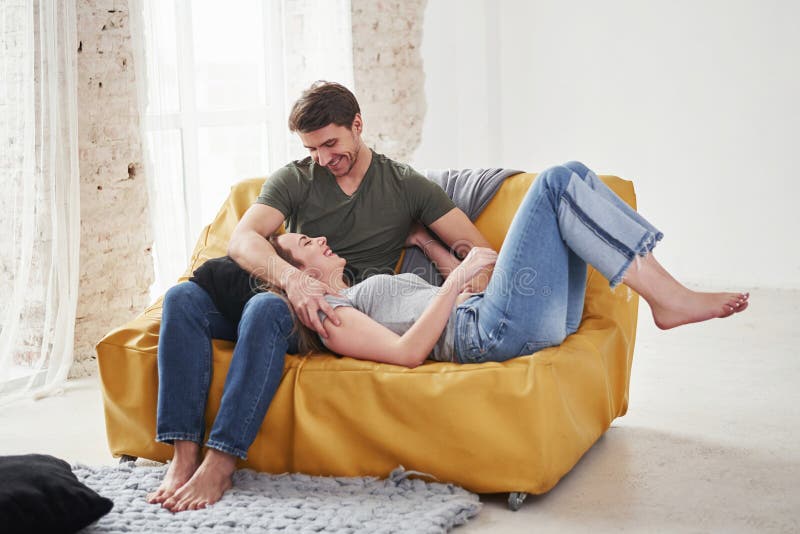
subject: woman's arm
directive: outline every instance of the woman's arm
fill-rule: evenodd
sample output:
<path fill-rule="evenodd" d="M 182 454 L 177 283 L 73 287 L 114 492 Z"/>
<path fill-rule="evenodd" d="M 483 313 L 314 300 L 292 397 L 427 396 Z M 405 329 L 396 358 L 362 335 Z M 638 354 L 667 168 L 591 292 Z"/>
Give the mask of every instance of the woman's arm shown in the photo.
<path fill-rule="evenodd" d="M 337 308 L 341 324 L 337 326 L 329 324 L 327 317 L 324 323 L 329 338 L 322 340 L 328 348 L 339 354 L 355 358 L 393 364 L 413 368 L 421 364 L 434 347 L 446 325 L 459 292 L 454 283 L 445 282 L 440 291 L 410 329 L 401 336 L 390 330 L 355 308 L 345 307 Z"/>
<path fill-rule="evenodd" d="M 489 249 L 476 247 L 471 250 L 467 257 L 453 272 L 439 289 L 438 293 L 408 331 L 400 336 L 354 308 L 339 308 L 340 326 L 324 324 L 329 336 L 323 341 L 327 347 L 343 356 L 394 364 L 414 368 L 421 364 L 428 356 L 439 339 L 448 321 L 458 295 L 475 274 L 484 267 L 495 263 L 497 254 Z"/>

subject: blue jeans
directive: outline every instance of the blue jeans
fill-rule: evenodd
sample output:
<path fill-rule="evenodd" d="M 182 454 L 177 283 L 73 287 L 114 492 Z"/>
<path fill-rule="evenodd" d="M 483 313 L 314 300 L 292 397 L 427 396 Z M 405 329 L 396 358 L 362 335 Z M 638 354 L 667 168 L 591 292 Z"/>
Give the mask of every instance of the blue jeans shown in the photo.
<path fill-rule="evenodd" d="M 233 324 L 220 314 L 208 293 L 194 282 L 185 282 L 170 288 L 164 296 L 158 348 L 158 366 L 159 384 L 156 441 L 170 443 L 178 439 L 202 444 L 205 434 L 204 418 L 212 371 L 212 338 L 237 342 L 226 378 L 220 406 L 205 446 L 245 459 L 283 375 L 285 353 L 297 351 L 296 339 L 292 336 L 293 324 L 288 307 L 280 298 L 272 293 L 258 293 L 246 303 L 239 325 Z"/>
<path fill-rule="evenodd" d="M 514 218 L 498 257 L 493 275 L 484 293 L 473 296 L 458 307 L 456 314 L 456 358 L 462 363 L 478 363 L 488 361 L 502 361 L 562 343 L 565 338 L 577 330 L 582 316 L 588 263 L 608 279 L 612 288 L 619 284 L 633 260 L 650 252 L 663 235 L 608 188 L 594 173 L 581 163 L 570 163 L 545 170 L 531 185 Z"/>

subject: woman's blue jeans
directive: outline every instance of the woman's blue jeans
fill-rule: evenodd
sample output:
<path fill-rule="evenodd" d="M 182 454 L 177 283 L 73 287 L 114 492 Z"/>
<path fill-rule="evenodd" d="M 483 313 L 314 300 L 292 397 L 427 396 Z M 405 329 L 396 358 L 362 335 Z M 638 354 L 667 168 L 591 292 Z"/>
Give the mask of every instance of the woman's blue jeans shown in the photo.
<path fill-rule="evenodd" d="M 287 305 L 274 293 L 258 293 L 246 303 L 239 325 L 233 324 L 220 314 L 208 293 L 194 282 L 183 282 L 169 289 L 164 296 L 158 348 L 158 368 L 159 384 L 156 441 L 171 443 L 175 440 L 185 440 L 202 444 L 205 434 L 204 417 L 212 372 L 212 338 L 236 342 L 225 383 L 219 410 L 209 433 L 206 446 L 244 459 L 261 425 L 283 375 L 284 357 L 287 352 L 297 352 L 296 339 L 292 336 L 293 322 Z"/>
<path fill-rule="evenodd" d="M 529 189 L 514 218 L 498 257 L 492 278 L 484 293 L 473 296 L 458 307 L 456 323 L 456 354 L 460 363 L 478 363 L 486 361 L 502 361 L 562 343 L 566 337 L 577 330 L 582 316 L 588 263 L 605 276 L 613 289 L 620 283 L 634 258 L 648 254 L 664 235 L 632 209 L 581 163 L 569 161 L 566 165 L 549 168 L 538 176 Z"/>

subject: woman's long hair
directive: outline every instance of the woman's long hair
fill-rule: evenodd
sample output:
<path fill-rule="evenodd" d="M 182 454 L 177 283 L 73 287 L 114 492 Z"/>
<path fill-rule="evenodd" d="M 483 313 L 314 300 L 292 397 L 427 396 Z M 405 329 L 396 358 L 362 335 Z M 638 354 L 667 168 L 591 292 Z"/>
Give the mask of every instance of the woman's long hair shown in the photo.
<path fill-rule="evenodd" d="M 279 296 L 287 305 L 291 314 L 294 326 L 292 333 L 297 332 L 299 339 L 298 347 L 300 354 L 307 354 L 327 350 L 323 346 L 316 332 L 306 327 L 297 317 L 292 305 L 283 289 L 266 281 L 256 277 L 251 277 L 254 283 L 256 288 L 261 291 L 269 291 Z M 297 267 L 298 263 L 289 252 L 281 247 L 277 242 L 278 233 L 273 233 L 268 239 L 269 242 L 280 257 L 288 263 Z"/>

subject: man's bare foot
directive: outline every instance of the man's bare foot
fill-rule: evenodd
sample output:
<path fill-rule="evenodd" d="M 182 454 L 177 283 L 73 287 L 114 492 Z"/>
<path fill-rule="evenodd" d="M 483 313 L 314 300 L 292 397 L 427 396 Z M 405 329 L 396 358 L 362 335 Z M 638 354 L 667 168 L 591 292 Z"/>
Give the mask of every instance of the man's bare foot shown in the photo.
<path fill-rule="evenodd" d="M 723 318 L 742 311 L 746 309 L 748 305 L 749 293 L 709 293 L 687 290 L 681 292 L 666 303 L 662 305 L 651 304 L 651 309 L 655 323 L 659 328 L 664 330 L 691 323 L 699 322 L 715 318 Z"/>
<path fill-rule="evenodd" d="M 202 463 L 193 476 L 161 505 L 174 513 L 178 512 L 203 508 L 220 500 L 225 491 L 232 487 L 232 477 L 236 464 L 237 457 L 213 449 L 209 449 Z"/>
<path fill-rule="evenodd" d="M 151 504 L 157 504 L 163 502 L 174 494 L 176 490 L 186 483 L 192 476 L 198 468 L 200 464 L 198 456 L 199 452 L 199 445 L 192 442 L 176 440 L 174 444 L 175 448 L 175 452 L 173 458 L 170 463 L 166 474 L 161 484 L 157 490 L 148 494 L 146 498 L 147 502 Z"/>

